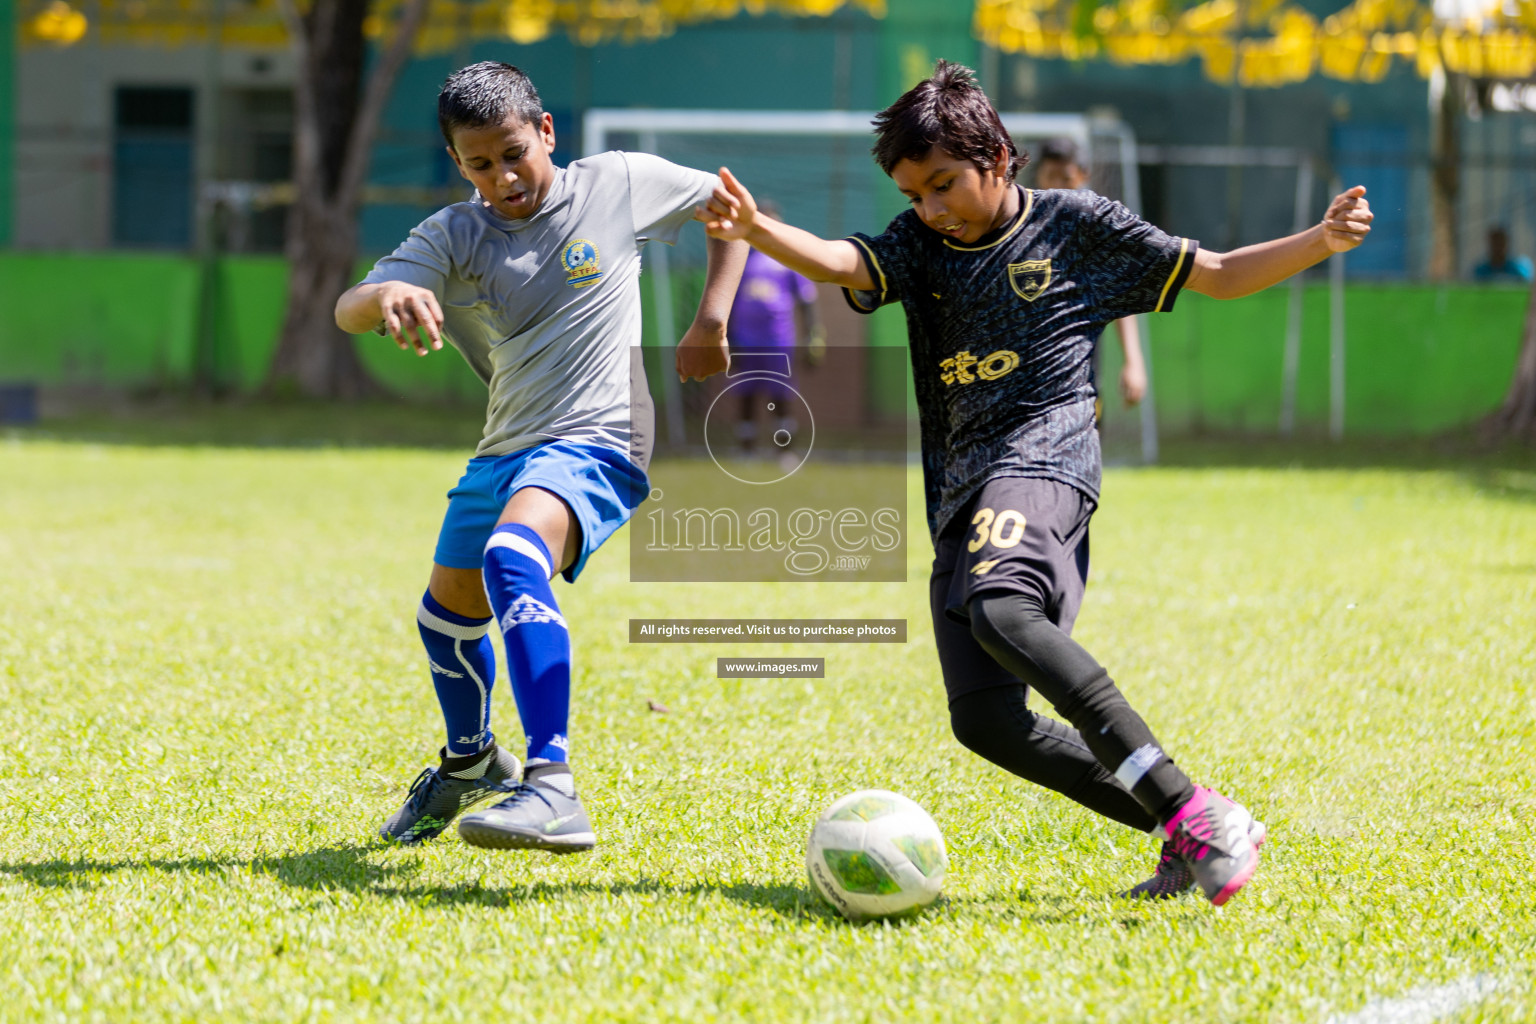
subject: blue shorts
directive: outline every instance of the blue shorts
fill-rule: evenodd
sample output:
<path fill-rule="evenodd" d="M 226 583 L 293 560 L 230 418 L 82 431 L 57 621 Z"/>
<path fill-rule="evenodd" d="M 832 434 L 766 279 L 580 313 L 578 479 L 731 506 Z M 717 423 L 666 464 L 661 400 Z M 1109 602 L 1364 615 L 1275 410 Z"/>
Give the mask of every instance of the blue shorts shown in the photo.
<path fill-rule="evenodd" d="M 644 471 L 619 452 L 595 445 L 556 441 L 504 455 L 472 458 L 458 484 L 448 493 L 449 503 L 433 559 L 436 563 L 450 568 L 475 569 L 482 567 L 484 547 L 513 492 L 532 485 L 555 494 L 572 510 L 580 529 L 580 549 L 574 562 L 562 574 L 573 583 L 594 551 L 631 517 L 633 511 L 648 495 L 650 483 Z"/>

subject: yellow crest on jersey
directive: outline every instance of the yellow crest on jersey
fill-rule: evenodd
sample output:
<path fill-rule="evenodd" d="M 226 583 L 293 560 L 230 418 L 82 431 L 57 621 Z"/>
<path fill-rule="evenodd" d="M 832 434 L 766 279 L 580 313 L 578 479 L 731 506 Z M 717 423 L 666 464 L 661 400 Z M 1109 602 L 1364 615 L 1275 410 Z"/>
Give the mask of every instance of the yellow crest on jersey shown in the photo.
<path fill-rule="evenodd" d="M 1009 282 L 1014 291 L 1026 301 L 1033 302 L 1044 292 L 1051 282 L 1052 274 L 1051 259 L 1029 260 L 1008 265 Z"/>

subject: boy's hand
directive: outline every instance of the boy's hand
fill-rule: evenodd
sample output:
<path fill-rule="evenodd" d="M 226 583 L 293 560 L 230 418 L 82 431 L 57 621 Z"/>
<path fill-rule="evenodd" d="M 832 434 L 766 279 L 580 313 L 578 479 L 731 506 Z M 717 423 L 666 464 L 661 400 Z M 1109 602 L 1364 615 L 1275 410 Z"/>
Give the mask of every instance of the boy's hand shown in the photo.
<path fill-rule="evenodd" d="M 1120 389 L 1124 403 L 1127 408 L 1135 408 L 1146 394 L 1147 382 L 1145 367 L 1139 362 L 1128 361 L 1123 365 L 1120 377 Z"/>
<path fill-rule="evenodd" d="M 1366 189 L 1362 186 L 1355 186 L 1334 198 L 1325 214 L 1322 224 L 1324 239 L 1329 249 L 1334 252 L 1346 252 L 1360 245 L 1370 231 L 1373 215 L 1365 198 Z"/>
<path fill-rule="evenodd" d="M 441 329 L 444 317 L 436 296 L 431 290 L 402 282 L 387 282 L 380 287 L 377 295 L 384 327 L 403 351 L 412 347 L 419 356 L 427 356 L 428 350 L 421 337 L 424 333 L 433 351 L 442 349 Z"/>
<path fill-rule="evenodd" d="M 695 211 L 695 219 L 703 222 L 708 235 L 721 240 L 733 241 L 746 239 L 756 222 L 757 206 L 752 196 L 727 168 L 723 167 L 718 171 L 723 186 L 715 189 L 709 201 Z"/>
<path fill-rule="evenodd" d="M 692 379 L 701 381 L 714 374 L 728 370 L 730 363 L 729 349 L 724 325 L 711 326 L 695 323 L 691 325 L 676 349 L 675 367 L 681 381 Z"/>

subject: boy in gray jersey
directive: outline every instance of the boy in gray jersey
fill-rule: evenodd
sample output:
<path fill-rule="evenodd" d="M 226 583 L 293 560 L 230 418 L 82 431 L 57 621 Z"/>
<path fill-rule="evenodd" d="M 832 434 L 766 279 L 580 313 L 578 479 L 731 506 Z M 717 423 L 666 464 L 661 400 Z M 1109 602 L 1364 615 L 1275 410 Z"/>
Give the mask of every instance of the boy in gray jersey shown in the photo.
<path fill-rule="evenodd" d="M 1114 820 L 1166 838 L 1159 868 L 1133 895 L 1167 897 L 1197 885 L 1219 906 L 1243 887 L 1255 871 L 1265 830 L 1244 808 L 1212 789 L 1196 786 L 1172 760 L 1099 663 L 1069 636 L 1086 583 L 1088 522 L 1097 503 L 1101 464 L 1087 363 L 1105 324 L 1129 315 L 1168 310 L 1184 287 L 1223 299 L 1250 294 L 1362 242 L 1373 219 L 1360 186 L 1335 197 L 1321 223 L 1293 236 L 1217 254 L 1151 226 L 1118 204 L 1085 192 L 1023 190 L 1013 182 L 1022 159 L 970 70 L 940 60 L 935 72 L 876 118 L 876 160 L 912 204 L 879 235 L 827 241 L 761 214 L 749 192 L 727 171 L 703 215 L 711 237 L 744 240 L 811 280 L 839 283 L 857 312 L 899 301 L 906 314 L 922 436 L 924 478 L 935 553 L 930 593 L 936 648 L 948 695 L 952 729 L 963 744 L 1007 770 L 1055 790 Z M 1036 715 L 1025 706 L 1030 688 L 1044 695 L 1070 725 Z"/>
<path fill-rule="evenodd" d="M 439 95 L 439 119 L 449 153 L 478 195 L 431 216 L 336 304 L 337 323 L 352 333 L 377 330 L 424 356 L 447 340 L 487 384 L 490 394 L 483 440 L 450 499 L 417 621 L 448 732 L 439 765 L 418 775 L 407 801 L 379 830 L 386 839 L 412 844 L 438 836 L 461 811 L 499 791 L 506 799 L 460 820 L 460 834 L 473 845 L 571 852 L 590 849 L 596 840 L 575 789 L 567 755 L 571 644 L 549 583 L 557 571 L 573 582 L 592 553 L 623 524 L 647 494 L 652 411 L 630 400 L 645 393 L 638 355 L 640 246 L 649 239 L 671 243 L 719 179 L 645 154 L 607 153 L 556 167 L 553 124 L 526 75 L 506 63 L 482 62 L 452 74 Z M 696 318 L 677 349 L 678 374 L 701 379 L 728 366 L 725 326 L 747 247 L 711 239 L 705 288 Z M 493 615 L 505 640 L 511 685 L 527 741 L 527 769 L 497 743 L 489 725 L 495 661 L 488 635 Z"/>

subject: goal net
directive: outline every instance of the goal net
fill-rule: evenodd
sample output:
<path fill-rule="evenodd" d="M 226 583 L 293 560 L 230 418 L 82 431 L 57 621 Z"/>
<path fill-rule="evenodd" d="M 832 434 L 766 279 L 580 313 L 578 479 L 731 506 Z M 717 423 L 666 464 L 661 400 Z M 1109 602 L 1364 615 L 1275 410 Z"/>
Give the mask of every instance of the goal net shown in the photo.
<path fill-rule="evenodd" d="M 585 155 L 615 149 L 653 153 L 680 164 L 710 170 L 728 165 L 752 190 L 758 201 L 772 201 L 787 221 L 825 237 L 840 238 L 856 231 L 877 234 L 904 205 L 903 199 L 870 157 L 872 112 L 593 109 L 584 116 L 582 150 Z M 1122 122 L 1073 114 L 1002 114 L 1003 122 L 1022 151 L 1035 154 L 1044 140 L 1061 137 L 1072 139 L 1091 162 L 1092 188 L 1139 210 L 1134 137 Z M 652 363 L 690 322 L 699 297 L 705 262 L 704 232 L 685 229 L 677 246 L 646 246 L 646 341 Z M 1125 411 L 1118 400 L 1116 383 L 1121 358 L 1114 336 L 1106 331 L 1100 358 L 1106 458 L 1111 461 L 1156 461 L 1157 443 L 1151 388 L 1140 410 Z M 905 332 L 901 312 L 893 307 L 866 318 L 850 312 L 836 289 L 823 286 L 818 304 L 829 347 L 904 346 Z M 682 437 L 686 402 L 674 376 L 652 365 L 652 384 L 658 404 L 658 440 L 663 444 Z M 903 380 L 863 380 L 863 394 L 874 413 L 904 413 L 910 409 L 910 385 Z M 1147 346 L 1147 317 L 1140 322 L 1144 352 Z M 871 362 L 873 377 L 890 360 Z M 1033 174 L 1027 169 L 1021 179 L 1028 184 Z"/>

